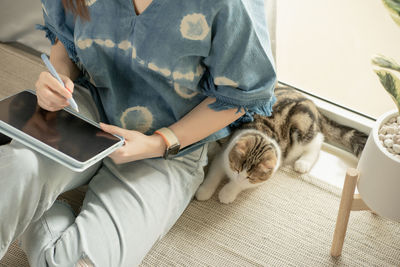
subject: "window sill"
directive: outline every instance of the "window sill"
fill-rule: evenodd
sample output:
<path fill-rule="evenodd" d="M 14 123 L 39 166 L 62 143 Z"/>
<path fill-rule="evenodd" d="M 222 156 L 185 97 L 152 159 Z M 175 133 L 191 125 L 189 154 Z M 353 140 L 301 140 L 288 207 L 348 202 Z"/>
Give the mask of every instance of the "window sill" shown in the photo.
<path fill-rule="evenodd" d="M 323 182 L 338 188 L 342 188 L 344 183 L 345 175 L 348 168 L 357 168 L 358 159 L 352 154 L 340 148 L 327 143 L 323 143 L 319 157 L 309 174 Z M 349 126 L 367 134 L 370 132 L 375 122 L 374 119 L 362 114 L 352 111 L 351 110 L 332 103 L 317 96 L 314 96 L 302 90 L 299 90 L 307 97 L 313 101 L 324 115 L 337 122 L 344 125 Z M 357 188 L 355 193 L 358 193 Z"/>

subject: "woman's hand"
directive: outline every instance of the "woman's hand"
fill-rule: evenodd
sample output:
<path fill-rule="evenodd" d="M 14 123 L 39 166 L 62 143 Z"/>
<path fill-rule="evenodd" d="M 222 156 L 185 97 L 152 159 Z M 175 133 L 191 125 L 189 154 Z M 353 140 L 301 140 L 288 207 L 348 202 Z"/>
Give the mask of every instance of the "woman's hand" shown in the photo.
<path fill-rule="evenodd" d="M 158 157 L 162 156 L 166 148 L 166 144 L 165 143 L 160 135 L 156 134 L 149 136 L 137 131 L 124 129 L 119 127 L 106 124 L 100 123 L 101 128 L 106 132 L 124 137 L 125 143 L 122 147 L 118 149 L 108 156 L 117 164 L 120 164 L 143 159 L 149 158 Z"/>
<path fill-rule="evenodd" d="M 67 99 L 72 97 L 73 87 L 74 89 L 74 84 L 71 79 L 64 75 L 59 75 L 64 83 L 66 88 L 65 88 L 59 83 L 57 79 L 52 76 L 49 72 L 45 71 L 40 74 L 38 79 L 35 85 L 38 102 L 39 106 L 46 110 L 51 111 L 56 111 L 61 109 L 69 105 Z"/>

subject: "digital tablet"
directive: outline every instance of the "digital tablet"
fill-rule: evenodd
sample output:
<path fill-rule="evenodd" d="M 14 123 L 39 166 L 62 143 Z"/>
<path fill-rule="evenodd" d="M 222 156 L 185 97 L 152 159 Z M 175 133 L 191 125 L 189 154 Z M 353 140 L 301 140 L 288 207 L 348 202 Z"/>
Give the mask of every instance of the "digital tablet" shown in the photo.
<path fill-rule="evenodd" d="M 37 98 L 34 92 L 30 90 L 26 90 L 2 100 L 0 100 L 0 132 L 18 141 L 52 159 L 66 166 L 75 171 L 82 171 L 105 157 L 118 148 L 123 145 L 124 141 L 121 137 L 104 132 L 98 124 L 72 111 L 64 109 L 54 112 L 47 111 L 39 107 L 37 103 Z"/>

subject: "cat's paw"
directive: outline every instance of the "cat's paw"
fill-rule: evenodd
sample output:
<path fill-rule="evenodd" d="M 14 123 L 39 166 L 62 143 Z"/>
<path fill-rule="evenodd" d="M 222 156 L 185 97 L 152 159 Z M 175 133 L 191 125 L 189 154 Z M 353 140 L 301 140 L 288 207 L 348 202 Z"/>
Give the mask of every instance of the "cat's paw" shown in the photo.
<path fill-rule="evenodd" d="M 219 201 L 224 204 L 229 204 L 233 202 L 236 199 L 237 195 L 236 191 L 230 189 L 229 186 L 224 186 L 220 191 L 218 197 L 219 197 Z"/>
<path fill-rule="evenodd" d="M 313 165 L 309 162 L 304 160 L 298 159 L 294 164 L 294 170 L 300 173 L 305 173 L 309 172 L 312 166 Z"/>
<path fill-rule="evenodd" d="M 214 192 L 215 191 L 211 190 L 205 186 L 200 186 L 197 191 L 195 195 L 196 199 L 200 201 L 204 201 L 210 199 Z"/>

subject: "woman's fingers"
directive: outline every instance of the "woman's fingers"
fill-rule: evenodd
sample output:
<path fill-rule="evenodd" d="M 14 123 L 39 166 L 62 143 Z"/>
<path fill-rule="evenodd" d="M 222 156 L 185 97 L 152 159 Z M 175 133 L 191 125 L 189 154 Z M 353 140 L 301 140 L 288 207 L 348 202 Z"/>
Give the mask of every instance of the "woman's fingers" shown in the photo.
<path fill-rule="evenodd" d="M 123 137 L 127 140 L 130 139 L 129 136 L 131 131 L 130 131 L 126 129 L 111 125 L 102 123 L 100 123 L 100 126 L 104 131 L 109 133 L 118 135 Z"/>
<path fill-rule="evenodd" d="M 61 83 L 48 72 L 42 72 L 43 76 L 43 81 L 44 85 L 45 85 L 54 92 L 62 96 L 67 99 L 71 98 L 72 96 L 72 94 L 66 88 L 61 85 Z"/>
<path fill-rule="evenodd" d="M 39 104 L 43 104 L 47 107 L 48 107 L 53 111 L 59 109 L 61 109 L 69 105 L 69 103 L 66 98 L 56 93 L 52 90 L 46 86 L 44 85 L 40 92 L 37 96 L 38 96 L 38 100 Z M 41 107 L 45 108 L 44 106 Z"/>
<path fill-rule="evenodd" d="M 39 106 L 45 109 L 50 111 L 54 111 L 59 110 L 69 105 L 69 102 L 64 98 L 58 95 L 56 95 L 49 90 L 39 95 L 38 96 L 38 102 Z"/>
<path fill-rule="evenodd" d="M 74 90 L 74 82 L 73 84 L 72 80 L 65 76 L 61 75 L 60 76 L 64 83 L 66 89 L 72 94 Z"/>
<path fill-rule="evenodd" d="M 38 101 L 39 106 L 45 109 L 50 111 L 54 111 L 59 110 L 69 105 L 67 99 L 72 97 L 72 95 L 69 91 L 60 84 L 61 83 L 48 72 L 43 72 L 39 75 L 39 79 L 36 83 L 36 89 Z M 62 79 L 73 89 L 73 84 L 71 80 L 66 76 L 62 76 Z"/>

